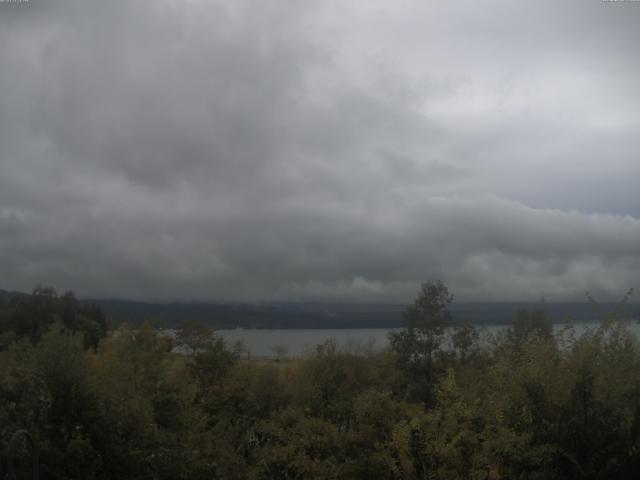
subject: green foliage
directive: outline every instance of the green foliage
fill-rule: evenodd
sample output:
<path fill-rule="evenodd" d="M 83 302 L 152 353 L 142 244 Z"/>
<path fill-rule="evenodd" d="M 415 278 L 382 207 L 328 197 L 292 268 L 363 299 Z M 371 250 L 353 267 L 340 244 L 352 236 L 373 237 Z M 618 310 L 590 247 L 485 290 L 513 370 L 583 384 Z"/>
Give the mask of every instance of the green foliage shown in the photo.
<path fill-rule="evenodd" d="M 548 341 L 552 336 L 552 324 L 550 320 L 545 317 L 544 306 L 542 302 L 540 305 L 529 310 L 525 309 L 519 311 L 516 316 L 511 325 L 507 330 L 506 337 L 511 346 L 517 348 L 526 342 L 530 335 L 537 335 Z"/>
<path fill-rule="evenodd" d="M 173 341 L 146 324 L 138 328 L 121 327 L 96 344 L 87 341 L 89 328 L 80 320 L 85 311 L 72 296 L 59 296 L 46 289 L 1 309 L 5 338 L 0 355 L 0 451 L 14 431 L 26 427 L 40 444 L 44 479 L 191 479 L 260 480 L 283 479 L 411 480 L 426 479 L 633 479 L 640 470 L 640 346 L 623 317 L 612 317 L 580 336 L 572 325 L 554 333 L 541 308 L 519 313 L 510 327 L 492 343 L 483 342 L 474 328 L 465 324 L 448 331 L 450 295 L 443 283 L 424 283 L 414 305 L 406 311 L 407 329 L 392 338 L 392 348 L 384 352 L 344 349 L 329 341 L 300 358 L 275 361 L 245 360 L 213 332 L 196 324 L 186 325 L 176 342 L 185 348 L 176 352 Z"/>
<path fill-rule="evenodd" d="M 390 342 L 392 350 L 397 354 L 398 365 L 400 369 L 406 376 L 410 398 L 423 401 L 425 408 L 431 408 L 435 403 L 435 391 L 437 380 L 437 357 L 441 353 L 441 345 L 444 337 L 445 329 L 450 324 L 451 318 L 449 307 L 453 299 L 446 286 L 440 281 L 423 282 L 414 303 L 408 307 L 404 314 L 405 326 L 404 330 L 390 334 Z"/>
<path fill-rule="evenodd" d="M 92 466 L 85 462 L 95 454 L 84 428 L 90 421 L 92 398 L 89 387 L 89 372 L 86 354 L 83 349 L 82 340 L 78 335 L 66 334 L 60 324 L 55 324 L 43 336 L 38 346 L 34 348 L 27 339 L 14 343 L 8 351 L 0 352 L 0 437 L 6 442 L 11 434 L 22 427 L 32 432 L 43 450 L 42 461 L 44 473 L 52 475 L 56 478 L 73 478 Z"/>
<path fill-rule="evenodd" d="M 0 350 L 7 349 L 12 342 L 18 339 L 27 338 L 35 345 L 56 322 L 62 325 L 63 329 L 73 334 L 80 333 L 83 338 L 84 348 L 97 348 L 100 341 L 107 333 L 107 325 L 105 317 L 100 309 L 94 305 L 82 303 L 77 300 L 72 291 L 59 296 L 54 289 L 49 287 L 36 287 L 30 295 L 21 295 L 13 297 L 8 303 L 0 303 Z"/>
<path fill-rule="evenodd" d="M 466 362 L 476 354 L 478 349 L 479 334 L 475 327 L 469 323 L 464 323 L 464 324 L 456 326 L 453 331 L 451 338 L 452 347 L 457 354 L 460 362 L 464 364 Z"/>

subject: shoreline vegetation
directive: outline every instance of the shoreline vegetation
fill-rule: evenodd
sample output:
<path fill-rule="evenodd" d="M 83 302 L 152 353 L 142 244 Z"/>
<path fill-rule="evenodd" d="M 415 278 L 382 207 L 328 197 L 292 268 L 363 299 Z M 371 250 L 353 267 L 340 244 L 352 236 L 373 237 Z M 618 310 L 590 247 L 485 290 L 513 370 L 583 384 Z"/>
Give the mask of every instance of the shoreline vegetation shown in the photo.
<path fill-rule="evenodd" d="M 60 295 L 50 288 L 38 288 L 30 295 L 0 298 L 0 451 L 16 430 L 27 429 L 41 448 L 42 478 L 61 479 L 427 479 L 562 479 L 635 478 L 640 468 L 640 343 L 630 328 L 634 321 L 628 295 L 593 328 L 581 332 L 572 324 L 555 330 L 543 304 L 518 311 L 507 326 L 489 342 L 481 341 L 477 328 L 469 322 L 456 322 L 453 297 L 442 282 L 424 282 L 412 304 L 404 308 L 402 327 L 390 333 L 388 349 L 347 348 L 330 341 L 316 346 L 300 357 L 288 358 L 285 344 L 276 347 L 273 359 L 246 358 L 241 345 L 230 345 L 207 325 L 197 321 L 183 323 L 173 339 L 163 335 L 149 323 L 107 329 L 107 317 L 100 307 L 78 301 L 72 293 Z"/>

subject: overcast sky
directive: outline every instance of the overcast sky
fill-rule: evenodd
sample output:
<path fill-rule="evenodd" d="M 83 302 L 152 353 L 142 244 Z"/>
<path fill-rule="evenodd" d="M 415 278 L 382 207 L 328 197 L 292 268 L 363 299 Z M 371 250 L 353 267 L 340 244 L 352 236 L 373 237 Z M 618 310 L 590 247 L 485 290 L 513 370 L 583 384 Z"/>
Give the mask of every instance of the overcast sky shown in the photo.
<path fill-rule="evenodd" d="M 582 300 L 587 289 L 603 300 L 621 298 L 630 287 L 640 287 L 640 2 L 565 1 L 283 0 L 34 1 L 0 4 L 0 288 L 29 290 L 39 283 L 89 296 L 166 300 L 276 300 L 411 301 L 420 280 L 443 279 L 459 300 Z"/>

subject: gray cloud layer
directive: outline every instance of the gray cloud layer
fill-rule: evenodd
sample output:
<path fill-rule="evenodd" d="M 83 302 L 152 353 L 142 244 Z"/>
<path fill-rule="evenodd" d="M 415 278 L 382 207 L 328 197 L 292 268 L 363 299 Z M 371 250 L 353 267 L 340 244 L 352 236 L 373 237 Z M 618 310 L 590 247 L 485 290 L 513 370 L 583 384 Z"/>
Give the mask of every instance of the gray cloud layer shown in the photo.
<path fill-rule="evenodd" d="M 640 280 L 640 198 L 638 194 L 640 127 L 639 3 L 566 1 L 493 2 L 351 1 L 132 1 L 84 2 L 31 0 L 28 4 L 0 4 L 0 287 L 28 289 L 40 281 L 89 295 L 166 299 L 234 299 L 409 300 L 422 279 L 443 278 L 460 299 L 579 299 L 587 289 L 605 297 L 618 297 Z"/>

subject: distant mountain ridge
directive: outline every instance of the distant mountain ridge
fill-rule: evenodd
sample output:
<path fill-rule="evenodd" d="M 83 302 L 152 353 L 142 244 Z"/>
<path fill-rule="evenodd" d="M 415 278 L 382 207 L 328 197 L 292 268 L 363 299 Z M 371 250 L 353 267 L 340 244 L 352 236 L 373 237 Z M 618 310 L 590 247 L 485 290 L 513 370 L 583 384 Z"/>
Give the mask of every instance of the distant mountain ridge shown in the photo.
<path fill-rule="evenodd" d="M 254 304 L 232 303 L 152 303 L 116 300 L 99 300 L 91 300 L 102 308 L 111 321 L 117 323 L 138 323 L 142 321 L 149 321 L 155 324 L 174 327 L 186 320 L 194 320 L 210 324 L 219 329 L 242 328 L 289 329 L 384 328 L 402 327 L 404 304 L 348 303 L 268 303 Z M 451 307 L 454 323 L 469 322 L 476 325 L 509 324 L 519 310 L 536 306 L 533 302 L 478 303 L 454 303 Z M 544 307 L 546 315 L 555 323 L 572 320 L 578 323 L 600 319 L 620 305 L 613 303 L 602 303 L 595 306 L 586 302 L 580 303 L 546 303 Z M 638 319 L 640 315 L 640 304 L 626 304 L 623 311 L 630 317 Z"/>
<path fill-rule="evenodd" d="M 216 303 L 196 302 L 176 302 L 160 303 L 112 299 L 83 299 L 88 303 L 94 303 L 102 309 L 112 326 L 127 323 L 135 325 L 147 321 L 158 326 L 170 328 L 180 326 L 184 321 L 193 320 L 209 324 L 218 329 L 241 328 L 286 329 L 393 328 L 402 326 L 402 314 L 407 305 L 401 304 L 369 303 L 294 302 L 245 303 L 223 302 Z M 519 310 L 536 306 L 536 302 L 476 302 L 472 303 L 455 303 L 450 307 L 455 323 L 469 322 L 476 325 L 508 324 Z M 554 322 L 563 322 L 569 319 L 578 322 L 598 320 L 621 305 L 614 303 L 603 303 L 595 305 L 585 302 L 566 302 L 562 303 L 544 303 L 546 315 Z M 640 316 L 640 303 L 630 303 L 621 307 L 627 315 L 637 320 Z M 0 290 L 0 302 L 5 302 L 26 293 Z"/>
<path fill-rule="evenodd" d="M 0 302 L 4 302 L 9 301 L 14 298 L 22 296 L 27 295 L 26 293 L 14 291 L 9 291 L 1 289 L 0 290 Z"/>

